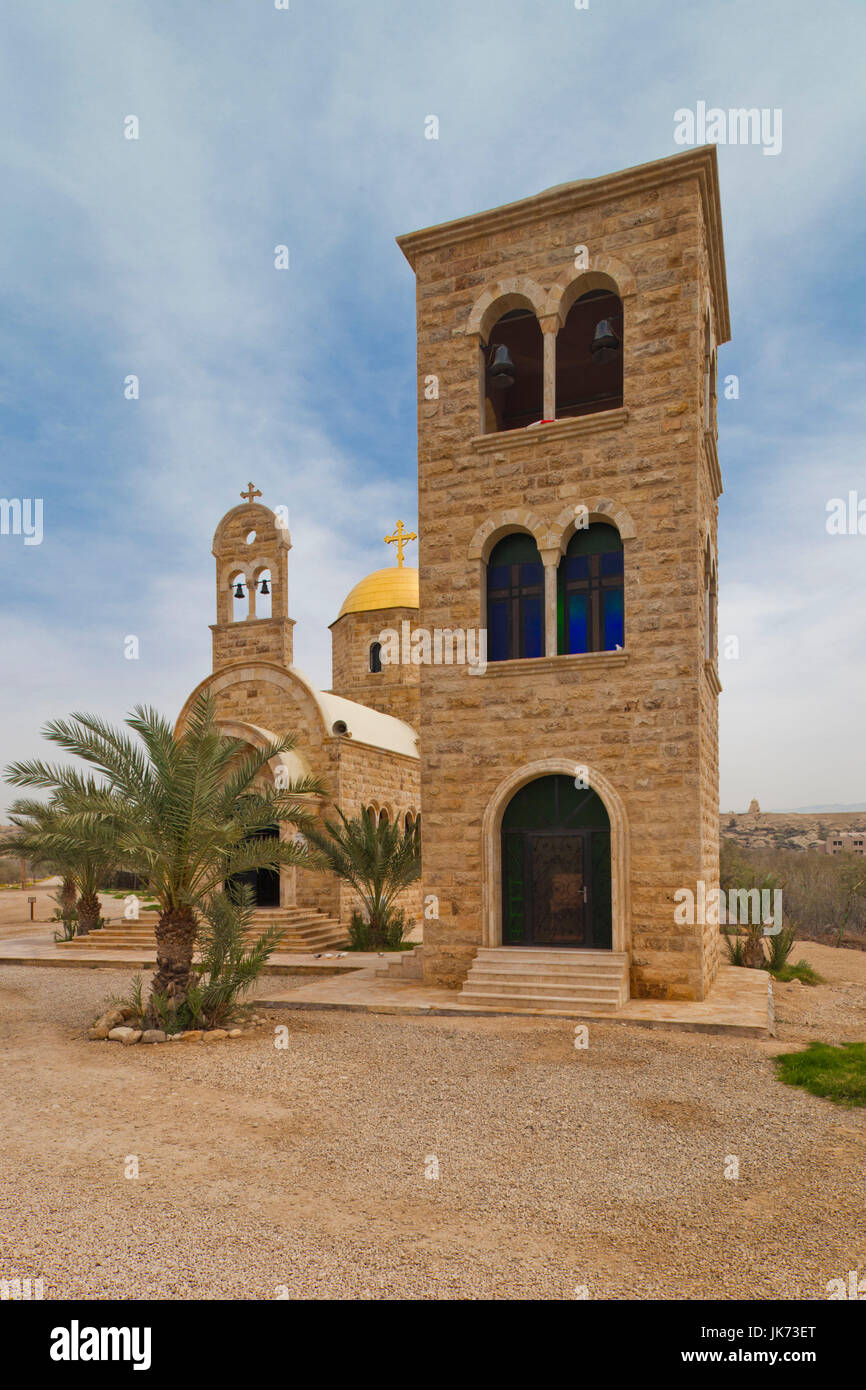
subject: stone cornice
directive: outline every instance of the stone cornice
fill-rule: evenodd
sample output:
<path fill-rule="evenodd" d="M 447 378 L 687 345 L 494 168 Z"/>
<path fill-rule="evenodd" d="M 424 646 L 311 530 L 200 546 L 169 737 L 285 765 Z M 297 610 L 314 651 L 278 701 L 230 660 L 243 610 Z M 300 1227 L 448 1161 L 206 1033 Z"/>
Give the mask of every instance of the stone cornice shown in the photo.
<path fill-rule="evenodd" d="M 494 673 L 501 676 L 524 675 L 534 672 L 547 671 L 572 674 L 587 670 L 607 669 L 614 670 L 626 664 L 629 658 L 629 652 L 624 650 L 562 655 L 489 662 L 482 678 L 488 678 Z"/>
<path fill-rule="evenodd" d="M 526 428 L 476 436 L 471 439 L 470 446 L 476 452 L 498 452 L 504 449 L 513 449 L 539 441 L 545 443 L 608 432 L 625 426 L 629 418 L 629 411 L 623 407 L 580 417 L 569 417 Z"/>
<path fill-rule="evenodd" d="M 650 189 L 692 177 L 698 178 L 706 234 L 718 343 L 722 344 L 730 340 L 730 324 L 722 230 L 717 157 L 715 145 L 706 145 L 639 166 L 598 177 L 559 185 L 522 200 L 397 237 L 397 243 L 414 270 L 421 254 L 561 214 L 571 212 L 600 201 Z"/>
<path fill-rule="evenodd" d="M 703 435 L 703 449 L 711 484 L 716 499 L 723 493 L 723 486 L 715 433 L 711 430 L 704 430 Z"/>

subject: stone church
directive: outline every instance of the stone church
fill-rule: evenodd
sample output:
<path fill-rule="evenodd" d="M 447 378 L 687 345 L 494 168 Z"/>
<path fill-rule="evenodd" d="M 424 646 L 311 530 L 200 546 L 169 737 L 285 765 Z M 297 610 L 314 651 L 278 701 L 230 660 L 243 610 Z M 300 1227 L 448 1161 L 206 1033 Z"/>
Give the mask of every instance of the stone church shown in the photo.
<path fill-rule="evenodd" d="M 333 690 L 321 692 L 292 665 L 292 622 L 285 603 L 289 535 L 252 491 L 220 522 L 214 540 L 217 592 L 212 688 L 225 729 L 253 744 L 279 732 L 299 735 L 289 771 L 318 773 L 347 815 L 369 805 L 390 817 L 422 817 L 423 970 L 426 983 L 461 989 L 461 1000 L 489 1005 L 582 1006 L 614 1011 L 630 996 L 701 1000 L 712 986 L 719 959 L 718 926 L 677 924 L 674 893 L 718 882 L 717 512 L 722 485 L 716 444 L 716 352 L 730 337 L 716 154 L 711 145 L 624 171 L 553 187 L 535 196 L 397 239 L 417 279 L 419 434 L 419 570 L 398 564 L 369 576 L 352 589 L 333 624 Z M 350 903 L 340 886 L 324 877 L 285 872 L 269 890 L 283 908 L 345 922 Z M 382 662 L 381 633 L 405 626 L 428 635 L 416 662 Z M 451 637 L 484 636 L 487 662 L 470 666 Z M 257 607 L 266 588 L 269 613 Z"/>
<path fill-rule="evenodd" d="M 205 688 L 213 694 L 221 729 L 255 748 L 291 733 L 297 739 L 295 749 L 279 758 L 288 783 L 313 774 L 327 787 L 327 797 L 316 798 L 318 815 L 334 817 L 334 805 L 351 818 L 367 807 L 377 816 L 409 826 L 420 816 L 418 732 L 418 667 L 383 663 L 378 658 L 380 632 L 418 616 L 418 570 L 403 564 L 403 535 L 398 536 L 399 564 L 371 573 L 350 591 L 332 625 L 333 690 L 323 692 L 293 664 L 293 620 L 288 614 L 288 554 L 292 546 L 289 531 L 250 484 L 243 503 L 226 513 L 217 527 L 212 547 L 216 563 L 216 623 L 212 624 L 213 672 L 192 691 L 176 725 L 181 729 L 193 699 Z M 312 950 L 343 943 L 355 899 L 350 889 L 330 874 L 283 868 L 251 875 L 258 908 L 288 929 L 282 950 Z M 420 913 L 420 888 L 405 892 L 398 902 L 415 921 Z M 293 834 L 293 827 L 274 827 L 274 834 Z"/>

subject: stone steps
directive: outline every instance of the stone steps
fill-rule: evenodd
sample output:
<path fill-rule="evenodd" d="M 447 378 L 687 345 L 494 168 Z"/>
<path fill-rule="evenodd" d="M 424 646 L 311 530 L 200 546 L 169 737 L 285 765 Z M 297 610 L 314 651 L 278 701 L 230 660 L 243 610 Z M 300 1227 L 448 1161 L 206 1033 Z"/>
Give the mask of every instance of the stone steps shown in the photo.
<path fill-rule="evenodd" d="M 246 938 L 250 943 L 272 926 L 280 926 L 284 934 L 276 950 L 282 953 L 311 953 L 343 946 L 346 942 L 346 932 L 337 920 L 316 909 L 288 908 L 257 910 Z M 106 927 L 70 941 L 56 943 L 63 950 L 156 951 L 155 920 L 151 923 L 132 921 Z"/>
<path fill-rule="evenodd" d="M 419 980 L 423 978 L 423 944 L 415 944 L 411 951 L 401 952 L 394 958 L 390 959 L 384 967 L 378 968 L 375 972 L 377 976 L 393 979 L 415 979 Z"/>
<path fill-rule="evenodd" d="M 614 1013 L 628 1001 L 628 957 L 626 953 L 548 948 L 522 948 L 501 947 L 479 949 L 459 995 L 460 1002 L 491 1007 L 550 1009 Z"/>

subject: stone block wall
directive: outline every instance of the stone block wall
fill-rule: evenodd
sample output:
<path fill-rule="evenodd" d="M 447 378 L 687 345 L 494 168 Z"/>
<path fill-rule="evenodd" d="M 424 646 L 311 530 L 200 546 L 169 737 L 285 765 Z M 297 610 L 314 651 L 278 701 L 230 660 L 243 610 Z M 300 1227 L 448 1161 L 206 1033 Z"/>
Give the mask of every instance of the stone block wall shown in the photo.
<path fill-rule="evenodd" d="M 418 729 L 418 666 L 405 662 L 384 664 L 381 673 L 371 673 L 369 661 L 371 643 L 380 640 L 380 634 L 387 628 L 401 633 L 404 621 L 414 630 L 418 619 L 418 610 L 413 608 L 391 608 L 345 614 L 331 625 L 332 641 L 332 689 L 334 693 L 400 719 Z"/>
<path fill-rule="evenodd" d="M 508 530 L 530 529 L 544 557 L 556 556 L 569 538 L 562 519 L 586 504 L 596 520 L 615 520 L 624 539 L 625 651 L 491 663 L 483 677 L 445 666 L 420 668 L 420 733 L 424 844 L 423 892 L 439 896 L 439 920 L 425 922 L 425 978 L 459 987 L 488 926 L 483 915 L 492 853 L 481 827 L 505 779 L 551 759 L 590 769 L 616 796 L 626 861 L 631 993 L 650 998 L 701 999 L 716 967 L 713 946 L 699 925 L 676 925 L 674 893 L 713 873 L 715 851 L 706 813 L 717 775 L 712 689 L 704 663 L 702 526 L 705 535 L 712 503 L 702 485 L 703 277 L 709 155 L 676 157 L 632 178 L 602 179 L 400 240 L 417 276 L 419 382 L 430 373 L 439 378 L 439 400 L 419 400 L 420 621 L 428 628 L 485 626 L 483 533 L 487 547 Z M 544 312 L 581 273 L 573 264 L 576 244 L 590 248 L 588 288 L 615 283 L 625 306 L 623 408 L 534 428 L 482 436 L 479 391 L 479 304 L 532 302 L 549 331 L 556 327 Z M 713 296 L 722 298 L 724 282 L 714 241 Z"/>

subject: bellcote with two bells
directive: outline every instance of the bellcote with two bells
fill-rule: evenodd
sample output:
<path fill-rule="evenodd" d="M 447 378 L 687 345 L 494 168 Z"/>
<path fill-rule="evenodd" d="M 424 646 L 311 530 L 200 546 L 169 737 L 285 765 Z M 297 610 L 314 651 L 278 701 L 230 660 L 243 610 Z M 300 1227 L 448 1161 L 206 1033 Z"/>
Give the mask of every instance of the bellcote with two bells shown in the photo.
<path fill-rule="evenodd" d="M 214 535 L 212 552 L 216 560 L 217 621 L 213 625 L 213 671 L 250 659 L 270 661 L 286 667 L 293 665 L 293 620 L 288 615 L 287 557 L 292 544 L 288 528 L 276 513 L 258 501 L 262 494 L 250 483 L 247 490 L 240 494 L 245 501 L 229 511 L 221 520 Z"/>

